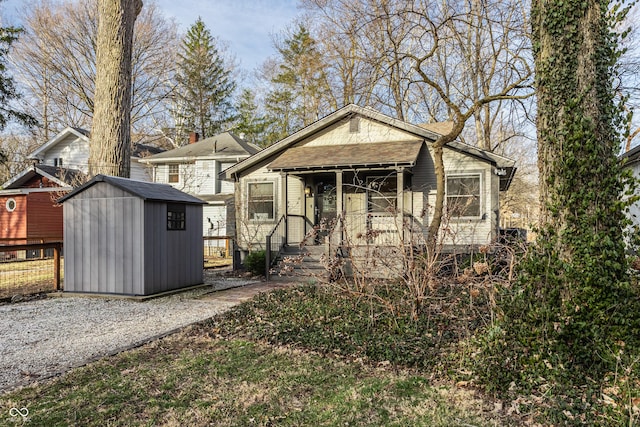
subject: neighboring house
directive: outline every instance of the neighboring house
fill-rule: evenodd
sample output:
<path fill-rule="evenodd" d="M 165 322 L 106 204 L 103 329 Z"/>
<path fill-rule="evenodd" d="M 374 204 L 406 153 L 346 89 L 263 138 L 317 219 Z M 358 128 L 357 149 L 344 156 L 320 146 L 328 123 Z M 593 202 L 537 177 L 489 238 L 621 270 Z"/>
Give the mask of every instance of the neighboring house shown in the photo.
<path fill-rule="evenodd" d="M 258 152 L 260 148 L 243 140 L 232 133 L 227 132 L 198 141 L 196 133 L 190 134 L 190 143 L 181 147 L 141 159 L 145 163 L 153 166 L 153 182 L 169 184 L 175 188 L 195 196 L 207 202 L 203 209 L 203 236 L 224 236 L 233 235 L 234 226 L 233 183 L 220 180 L 218 175 L 224 170 L 242 160 Z M 212 246 L 224 245 L 224 242 L 210 242 Z"/>
<path fill-rule="evenodd" d="M 56 203 L 56 199 L 87 180 L 89 149 L 89 133 L 85 130 L 68 127 L 34 151 L 29 157 L 35 163 L 3 184 L 0 193 L 0 244 L 13 244 L 36 243 L 51 241 L 61 241 L 63 237 L 62 208 Z M 141 157 L 162 151 L 152 146 L 137 145 L 134 149 L 131 161 L 131 177 L 140 180 L 151 181 L 150 167 L 139 162 Z"/>
<path fill-rule="evenodd" d="M 306 244 L 325 243 L 326 250 L 333 251 L 348 241 L 348 246 L 398 245 L 399 228 L 407 234 L 407 223 L 413 244 L 424 243 L 424 236 L 433 214 L 436 196 L 436 182 L 432 146 L 439 132 L 447 132 L 451 124 L 442 123 L 419 126 L 400 121 L 369 108 L 348 105 L 225 170 L 224 178 L 235 183 L 238 208 L 237 229 L 238 245 L 245 254 L 251 250 L 264 249 L 267 235 L 286 246 L 297 246 L 314 226 L 338 222 L 328 238 L 321 236 Z M 499 192 L 507 189 L 515 172 L 513 160 L 455 141 L 446 146 L 444 153 L 447 210 L 443 224 L 447 245 L 468 247 L 493 243 L 498 236 Z"/>

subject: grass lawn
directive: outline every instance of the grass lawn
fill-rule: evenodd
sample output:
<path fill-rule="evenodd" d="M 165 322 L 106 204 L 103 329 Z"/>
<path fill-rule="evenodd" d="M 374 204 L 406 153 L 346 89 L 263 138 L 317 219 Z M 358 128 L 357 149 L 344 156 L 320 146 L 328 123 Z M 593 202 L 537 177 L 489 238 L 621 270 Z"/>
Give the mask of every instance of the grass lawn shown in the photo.
<path fill-rule="evenodd" d="M 434 386 L 423 376 L 382 366 L 343 361 L 311 352 L 239 339 L 211 338 L 208 328 L 197 326 L 137 349 L 93 363 L 47 383 L 13 392 L 2 397 L 2 416 L 7 417 L 10 407 L 29 408 L 28 422 L 33 425 L 62 426 L 72 425 L 95 426 L 163 425 L 170 426 L 308 426 L 460 426 L 505 425 L 492 411 L 493 406 L 480 400 L 469 390 Z"/>
<path fill-rule="evenodd" d="M 373 321 L 365 313 L 372 308 L 362 299 L 354 300 L 308 286 L 296 289 L 271 292 L 234 308 L 228 313 L 136 349 L 96 362 L 44 383 L 8 393 L 1 397 L 0 422 L 22 423 L 22 419 L 8 416 L 10 408 L 29 408 L 28 422 L 33 425 L 127 426 L 131 425 L 202 426 L 471 426 L 522 425 L 522 419 L 510 418 L 490 399 L 484 398 L 462 383 L 457 386 L 440 373 L 447 366 L 445 350 L 467 333 L 470 313 L 458 312 L 459 320 L 452 322 L 447 308 L 440 302 L 424 324 L 387 323 L 389 316 L 379 315 Z M 466 299 L 459 298 L 462 307 L 471 307 Z"/>
<path fill-rule="evenodd" d="M 5 262 L 0 263 L 0 298 L 5 297 L 9 297 L 16 294 L 27 294 L 54 290 L 54 263 L 53 259 L 32 260 Z M 64 276 L 64 260 L 61 258 L 61 280 Z"/>

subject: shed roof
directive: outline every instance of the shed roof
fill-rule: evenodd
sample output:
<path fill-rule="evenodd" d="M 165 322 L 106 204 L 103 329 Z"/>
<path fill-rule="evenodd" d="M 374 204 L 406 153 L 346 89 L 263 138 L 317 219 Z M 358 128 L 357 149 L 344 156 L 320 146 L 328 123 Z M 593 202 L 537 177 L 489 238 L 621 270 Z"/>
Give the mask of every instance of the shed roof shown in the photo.
<path fill-rule="evenodd" d="M 307 146 L 293 147 L 284 152 L 267 167 L 271 170 L 280 171 L 306 170 L 324 168 L 339 168 L 386 166 L 414 166 L 424 141 L 406 141 L 404 142 L 392 142 L 361 144 L 351 144 L 305 147 Z"/>
<path fill-rule="evenodd" d="M 174 202 L 190 204 L 206 204 L 202 200 L 165 184 L 154 183 L 104 175 L 99 174 L 82 186 L 69 193 L 57 201 L 61 203 L 73 197 L 99 182 L 104 182 L 114 186 L 123 190 L 146 201 L 170 202 Z"/>

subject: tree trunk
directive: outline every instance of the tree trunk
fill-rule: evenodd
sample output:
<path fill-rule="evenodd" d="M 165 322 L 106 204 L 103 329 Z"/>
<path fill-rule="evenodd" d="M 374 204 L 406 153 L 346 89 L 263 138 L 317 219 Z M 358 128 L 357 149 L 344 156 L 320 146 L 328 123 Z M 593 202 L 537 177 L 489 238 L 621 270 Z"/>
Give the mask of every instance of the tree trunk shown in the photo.
<path fill-rule="evenodd" d="M 89 172 L 92 176 L 98 173 L 124 177 L 130 177 L 130 161 L 131 149 L 130 126 L 131 84 L 131 66 L 134 23 L 142 7 L 142 0 L 99 0 L 99 17 L 97 39 L 96 66 L 96 84 L 94 104 L 94 114 L 92 126 L 89 163 Z"/>
<path fill-rule="evenodd" d="M 608 2 L 593 0 L 569 7 L 553 0 L 535 0 L 533 6 L 533 28 L 538 48 L 535 54 L 538 104 L 538 132 L 541 210 L 541 229 L 550 229 L 557 238 L 555 250 L 563 261 L 573 263 L 577 244 L 583 244 L 576 236 L 596 235 L 605 231 L 612 238 L 621 238 L 620 213 L 602 214 L 618 203 L 620 196 L 616 173 L 616 154 L 620 142 L 614 127 L 615 105 L 612 94 L 610 68 L 613 60 L 602 53 L 607 51 L 607 28 L 606 17 Z M 557 23 L 549 19 L 551 15 L 566 17 Z"/>

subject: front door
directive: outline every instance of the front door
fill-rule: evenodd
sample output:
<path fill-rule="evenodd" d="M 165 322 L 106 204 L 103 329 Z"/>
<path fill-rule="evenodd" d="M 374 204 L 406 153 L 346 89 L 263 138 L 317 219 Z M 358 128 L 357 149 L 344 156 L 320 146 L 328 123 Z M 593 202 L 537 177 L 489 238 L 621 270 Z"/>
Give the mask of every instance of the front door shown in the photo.
<path fill-rule="evenodd" d="M 321 238 L 329 234 L 329 230 L 334 228 L 337 215 L 336 192 L 336 182 L 335 175 L 332 175 L 316 179 L 315 186 L 316 190 L 315 195 L 315 225 L 320 227 L 319 237 L 320 242 L 324 240 Z"/>

